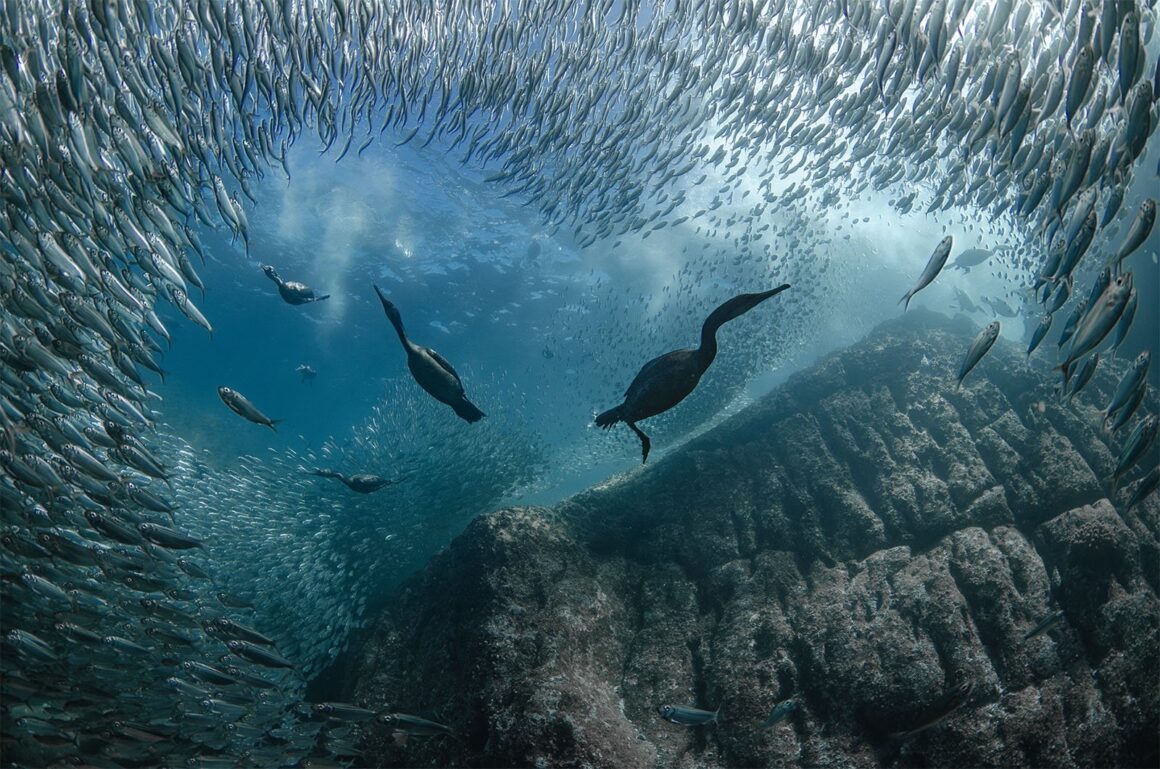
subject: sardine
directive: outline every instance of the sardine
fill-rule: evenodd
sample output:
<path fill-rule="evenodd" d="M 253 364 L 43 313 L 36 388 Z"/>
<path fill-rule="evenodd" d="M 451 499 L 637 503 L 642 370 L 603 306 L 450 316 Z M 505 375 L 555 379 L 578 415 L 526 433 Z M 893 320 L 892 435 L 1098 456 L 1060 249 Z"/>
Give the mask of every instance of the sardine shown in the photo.
<path fill-rule="evenodd" d="M 953 237 L 948 235 L 939 243 L 930 257 L 926 266 L 917 283 L 898 302 L 904 304 L 904 312 L 908 307 L 910 299 L 919 291 L 931 283 L 937 276 L 945 264 L 950 253 L 953 243 Z"/>
<path fill-rule="evenodd" d="M 1156 441 L 1157 435 L 1160 430 L 1160 418 L 1156 415 L 1150 415 L 1139 422 L 1127 439 L 1117 458 L 1117 463 L 1112 475 L 1112 482 L 1113 488 L 1117 487 L 1119 482 L 1151 448 Z"/>
<path fill-rule="evenodd" d="M 709 711 L 683 706 L 663 705 L 658 708 L 659 715 L 665 720 L 681 726 L 700 726 L 718 723 L 720 708 L 715 711 Z"/>
<path fill-rule="evenodd" d="M 800 708 L 800 703 L 795 699 L 787 699 L 775 705 L 768 716 L 761 724 L 761 728 L 766 729 L 770 728 L 775 725 Z"/>
<path fill-rule="evenodd" d="M 1132 288 L 1132 272 L 1122 274 L 1110 283 L 1100 296 L 1099 300 L 1090 308 L 1080 323 L 1074 335 L 1065 360 L 1059 368 L 1064 369 L 1073 362 L 1098 346 L 1119 320 L 1127 304 Z"/>
<path fill-rule="evenodd" d="M 219 397 L 231 410 L 249 421 L 267 426 L 275 431 L 275 425 L 283 420 L 272 420 L 259 411 L 246 397 L 228 387 L 223 386 L 218 388 Z"/>
<path fill-rule="evenodd" d="M 1108 264 L 1118 266 L 1123 260 L 1137 249 L 1146 241 L 1154 226 L 1156 217 L 1156 203 L 1154 199 L 1148 198 L 1142 202 L 1123 242 L 1114 257 L 1108 259 Z"/>
<path fill-rule="evenodd" d="M 980 331 L 971 344 L 966 353 L 958 371 L 956 387 L 960 387 L 965 377 L 979 362 L 990 349 L 998 338 L 1000 333 L 1000 325 L 999 321 L 993 321 Z"/>

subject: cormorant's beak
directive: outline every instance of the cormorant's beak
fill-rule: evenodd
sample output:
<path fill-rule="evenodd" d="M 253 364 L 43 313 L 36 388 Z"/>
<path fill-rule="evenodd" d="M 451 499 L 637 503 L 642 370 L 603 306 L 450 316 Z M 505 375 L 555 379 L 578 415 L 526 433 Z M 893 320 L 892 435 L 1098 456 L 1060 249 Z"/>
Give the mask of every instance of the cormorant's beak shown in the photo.
<path fill-rule="evenodd" d="M 768 291 L 752 295 L 758 297 L 758 298 L 755 304 L 778 294 L 791 287 L 790 284 L 783 284 Z"/>
<path fill-rule="evenodd" d="M 742 315 L 769 298 L 776 295 L 789 288 L 791 284 L 783 284 L 773 289 L 762 292 L 739 295 L 729 300 L 717 308 L 706 321 L 706 325 L 714 329 L 718 328 L 723 324 Z"/>
<path fill-rule="evenodd" d="M 750 310 L 759 304 L 789 288 L 791 284 L 783 284 L 775 288 L 767 291 L 748 294 L 743 294 L 736 297 L 726 304 L 736 313 L 731 317 L 736 317 Z"/>
<path fill-rule="evenodd" d="M 385 311 L 389 314 L 392 310 L 396 310 L 392 302 L 389 301 L 378 286 L 374 285 L 374 289 L 379 297 Z"/>

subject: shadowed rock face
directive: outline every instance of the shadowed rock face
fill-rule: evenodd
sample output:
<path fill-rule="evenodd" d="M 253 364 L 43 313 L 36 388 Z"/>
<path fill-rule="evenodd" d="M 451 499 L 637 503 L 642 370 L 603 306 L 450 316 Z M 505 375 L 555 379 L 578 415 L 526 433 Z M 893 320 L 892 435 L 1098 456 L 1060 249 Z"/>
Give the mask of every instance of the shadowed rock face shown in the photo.
<path fill-rule="evenodd" d="M 956 391 L 952 375 L 975 329 L 914 311 L 790 380 L 784 387 L 655 465 L 550 509 L 513 508 L 481 517 L 398 593 L 356 656 L 353 702 L 377 709 L 440 716 L 461 738 L 411 739 L 401 746 L 381 727 L 366 732 L 367 762 L 393 766 L 695 767 L 754 766 L 1155 766 L 1160 716 L 1159 503 L 1155 494 L 1131 512 L 1123 509 L 1131 481 L 1109 501 L 1106 481 L 1127 428 L 1108 445 L 1098 431 L 1097 408 L 1105 404 L 1121 370 L 1102 371 L 1074 404 L 1059 407 L 1045 374 L 1030 369 L 1014 346 L 1000 342 Z M 722 709 L 720 725 L 685 729 L 658 718 L 662 703 Z M 940 724 L 903 740 L 892 736 L 938 716 L 940 695 L 967 680 L 975 683 L 967 704 Z M 802 707 L 770 730 L 759 727 L 774 704 L 792 696 Z M 1042 635 L 1022 639 L 1038 620 L 1060 608 L 1064 619 Z"/>

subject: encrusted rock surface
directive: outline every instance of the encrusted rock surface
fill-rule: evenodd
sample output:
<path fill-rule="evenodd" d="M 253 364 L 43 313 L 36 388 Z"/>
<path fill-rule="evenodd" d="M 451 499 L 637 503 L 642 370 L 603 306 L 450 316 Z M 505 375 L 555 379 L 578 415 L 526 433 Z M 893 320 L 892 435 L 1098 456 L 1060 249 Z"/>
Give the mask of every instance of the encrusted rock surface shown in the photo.
<path fill-rule="evenodd" d="M 390 766 L 669 767 L 811 766 L 1156 766 L 1160 730 L 1160 505 L 1155 494 L 1134 510 L 1124 510 L 1130 482 L 1109 499 L 1108 476 L 1126 429 L 1112 439 L 1099 434 L 1097 411 L 1115 385 L 1115 373 L 1104 370 L 1074 404 L 1060 406 L 1044 373 L 1030 369 L 1014 346 L 1000 342 L 958 390 L 951 376 L 975 328 L 916 311 L 791 379 L 784 387 L 656 464 L 550 509 L 514 507 L 481 517 L 398 593 L 357 653 L 352 701 L 369 707 L 439 717 L 459 738 L 393 740 L 382 726 L 366 732 L 367 763 Z M 719 725 L 684 729 L 659 719 L 657 707 L 665 703 L 721 709 Z M 930 720 L 943 693 L 968 680 L 975 684 L 966 705 L 936 726 L 904 739 L 893 736 Z M 802 707 L 772 729 L 759 727 L 774 704 L 793 696 Z M 1023 640 L 1035 622 L 1059 609 L 1064 618 L 1046 633 Z"/>

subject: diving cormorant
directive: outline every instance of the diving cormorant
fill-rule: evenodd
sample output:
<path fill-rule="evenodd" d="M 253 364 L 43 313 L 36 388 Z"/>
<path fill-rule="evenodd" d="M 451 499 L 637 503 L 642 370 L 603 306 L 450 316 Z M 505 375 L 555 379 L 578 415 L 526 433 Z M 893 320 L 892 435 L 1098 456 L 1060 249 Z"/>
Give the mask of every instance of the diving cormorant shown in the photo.
<path fill-rule="evenodd" d="M 314 290 L 302 283 L 284 281 L 272 265 L 262 265 L 261 270 L 272 280 L 277 284 L 280 296 L 286 302 L 292 305 L 298 305 L 325 300 L 331 295 L 316 296 Z"/>
<path fill-rule="evenodd" d="M 400 482 L 397 480 L 393 480 L 370 474 L 357 474 L 350 476 L 346 476 L 334 470 L 322 469 L 314 469 L 308 473 L 317 476 L 334 479 L 341 482 L 353 491 L 365 494 L 374 492 L 385 487 Z"/>
<path fill-rule="evenodd" d="M 691 393 L 714 359 L 717 352 L 716 333 L 723 324 L 743 314 L 767 299 L 789 288 L 788 283 L 771 290 L 757 293 L 739 295 L 724 303 L 711 313 L 702 326 L 700 346 L 696 348 L 684 348 L 667 353 L 646 363 L 629 386 L 622 404 L 597 416 L 594 424 L 606 429 L 621 421 L 627 424 L 639 437 L 642 447 L 642 464 L 646 461 L 650 448 L 650 439 L 636 426 L 636 422 L 661 413 L 675 406 Z"/>
<path fill-rule="evenodd" d="M 466 398 L 461 380 L 451 364 L 433 349 L 412 343 L 406 335 L 398 309 L 386 298 L 378 287 L 374 286 L 389 320 L 394 327 L 407 354 L 408 367 L 418 384 L 437 400 L 452 407 L 459 416 L 470 423 L 478 421 L 486 415 Z"/>

